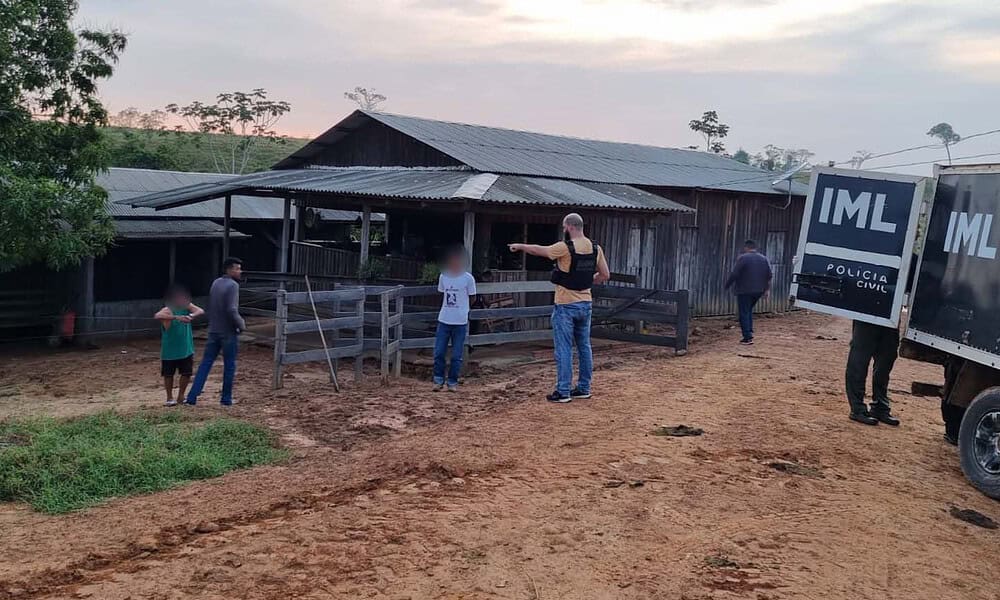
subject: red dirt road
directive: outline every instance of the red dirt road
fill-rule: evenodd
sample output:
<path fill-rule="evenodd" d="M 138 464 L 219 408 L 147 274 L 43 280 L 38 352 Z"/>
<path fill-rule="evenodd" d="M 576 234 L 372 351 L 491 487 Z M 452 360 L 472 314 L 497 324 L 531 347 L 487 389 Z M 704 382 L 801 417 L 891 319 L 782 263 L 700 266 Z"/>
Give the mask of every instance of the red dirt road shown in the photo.
<path fill-rule="evenodd" d="M 594 399 L 557 407 L 539 400 L 551 386 L 551 365 L 539 364 L 472 379 L 458 395 L 429 393 L 426 382 L 404 379 L 384 388 L 373 381 L 333 395 L 322 382 L 321 368 L 297 371 L 277 398 L 269 394 L 266 351 L 245 351 L 235 414 L 273 426 L 296 451 L 286 465 L 255 469 L 145 497 L 118 500 L 61 518 L 39 515 L 22 506 L 0 505 L 0 598 L 171 598 L 430 598 L 457 599 L 657 598 L 1000 599 L 996 578 L 1000 532 L 977 528 L 949 516 L 948 507 L 973 508 L 1000 521 L 1000 504 L 983 497 L 963 480 L 954 448 L 944 444 L 936 400 L 907 396 L 910 380 L 940 381 L 939 368 L 901 360 L 893 375 L 893 393 L 902 428 L 867 428 L 847 421 L 842 379 L 849 324 L 813 314 L 761 320 L 758 345 L 742 349 L 721 321 L 702 322 L 690 355 L 679 358 L 638 346 L 599 354 Z M 88 353 L 0 360 L 0 415 L 21 412 L 26 405 L 48 413 L 73 414 L 113 405 L 131 408 L 159 403 L 153 346 L 136 344 L 123 355 L 117 348 Z M 671 438 L 649 435 L 656 426 L 681 423 L 705 429 L 701 437 Z M 209 401 L 197 411 L 219 412 Z"/>

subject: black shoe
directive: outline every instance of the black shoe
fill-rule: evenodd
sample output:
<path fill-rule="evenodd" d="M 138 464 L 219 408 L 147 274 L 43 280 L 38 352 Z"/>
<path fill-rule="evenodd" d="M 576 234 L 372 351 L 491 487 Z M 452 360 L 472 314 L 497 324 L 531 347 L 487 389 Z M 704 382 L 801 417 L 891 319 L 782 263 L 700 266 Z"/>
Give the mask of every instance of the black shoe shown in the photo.
<path fill-rule="evenodd" d="M 750 339 L 744 339 L 740 341 L 741 346 L 742 345 L 753 345 L 754 343 L 753 339 L 752 338 Z"/>
<path fill-rule="evenodd" d="M 900 425 L 900 420 L 892 415 L 888 412 L 871 412 L 870 415 L 871 417 L 884 424 L 895 427 Z"/>
<path fill-rule="evenodd" d="M 880 421 L 867 412 L 852 412 L 849 418 L 854 421 L 867 425 L 878 425 L 879 422 Z"/>
<path fill-rule="evenodd" d="M 555 403 L 567 403 L 571 402 L 572 398 L 570 396 L 561 394 L 555 391 L 545 397 L 547 401 Z"/>
<path fill-rule="evenodd" d="M 574 388 L 570 394 L 571 399 L 577 400 L 578 399 L 590 399 L 592 395 L 590 392 L 583 392 L 578 388 Z"/>

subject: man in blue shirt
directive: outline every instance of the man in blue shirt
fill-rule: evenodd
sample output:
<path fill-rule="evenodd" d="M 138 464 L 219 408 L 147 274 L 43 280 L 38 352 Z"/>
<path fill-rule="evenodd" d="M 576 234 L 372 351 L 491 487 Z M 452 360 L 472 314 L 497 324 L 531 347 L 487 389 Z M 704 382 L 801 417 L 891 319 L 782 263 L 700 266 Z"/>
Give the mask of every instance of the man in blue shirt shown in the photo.
<path fill-rule="evenodd" d="M 209 320 L 208 337 L 200 364 L 193 383 L 185 401 L 186 405 L 195 405 L 202 391 L 208 375 L 219 353 L 223 353 L 223 384 L 221 396 L 221 405 L 228 406 L 233 403 L 232 391 L 236 368 L 236 361 L 239 332 L 246 328 L 244 320 L 238 312 L 239 296 L 239 282 L 242 272 L 242 262 L 239 258 L 228 257 L 223 264 L 224 274 L 213 282 L 210 289 L 207 316 Z"/>
<path fill-rule="evenodd" d="M 737 299 L 739 319 L 742 332 L 741 344 L 750 345 L 754 344 L 753 317 L 753 310 L 759 299 L 768 295 L 773 274 L 768 259 L 757 251 L 757 244 L 752 240 L 747 240 L 744 245 L 743 252 L 737 259 L 732 271 L 725 283 L 726 288 L 733 286 Z"/>

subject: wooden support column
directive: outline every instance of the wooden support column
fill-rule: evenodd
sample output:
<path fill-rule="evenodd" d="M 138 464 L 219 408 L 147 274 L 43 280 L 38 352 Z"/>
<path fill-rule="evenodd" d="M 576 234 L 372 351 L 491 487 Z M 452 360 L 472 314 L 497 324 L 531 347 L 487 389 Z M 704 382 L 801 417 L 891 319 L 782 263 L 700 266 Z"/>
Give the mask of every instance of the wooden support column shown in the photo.
<path fill-rule="evenodd" d="M 288 266 L 288 253 L 290 242 L 291 198 L 285 198 L 284 203 L 281 236 L 280 246 L 277 254 L 276 271 L 280 273 L 287 272 Z"/>
<path fill-rule="evenodd" d="M 294 227 L 293 240 L 297 242 L 303 241 L 305 237 L 305 218 L 306 207 L 302 206 L 298 201 L 295 205 L 294 219 L 295 223 Z M 291 256 L 292 266 L 297 265 L 297 256 L 299 249 L 297 245 L 291 247 Z M 290 272 L 295 269 L 289 267 Z"/>
<path fill-rule="evenodd" d="M 360 242 L 360 258 L 359 271 L 369 261 L 370 239 L 371 217 L 371 206 L 366 202 L 363 206 L 362 217 L 361 237 Z"/>
<path fill-rule="evenodd" d="M 169 252 L 168 283 L 173 284 L 176 280 L 176 240 L 170 240 L 168 244 Z"/>
<path fill-rule="evenodd" d="M 475 238 L 475 229 L 476 215 L 471 209 L 467 209 L 464 214 L 463 240 L 463 244 L 470 261 L 473 259 L 473 255 Z"/>
<path fill-rule="evenodd" d="M 94 257 L 89 257 L 82 261 L 80 283 L 81 289 L 79 310 L 80 322 L 78 329 L 83 335 L 78 339 L 78 343 L 86 345 L 92 342 L 91 336 L 89 334 L 96 329 L 95 324 L 94 263 Z"/>
<path fill-rule="evenodd" d="M 232 199 L 230 194 L 225 195 L 224 208 L 224 223 L 223 248 L 223 260 L 230 255 L 230 242 L 231 220 Z M 219 268 L 220 264 L 216 266 Z"/>

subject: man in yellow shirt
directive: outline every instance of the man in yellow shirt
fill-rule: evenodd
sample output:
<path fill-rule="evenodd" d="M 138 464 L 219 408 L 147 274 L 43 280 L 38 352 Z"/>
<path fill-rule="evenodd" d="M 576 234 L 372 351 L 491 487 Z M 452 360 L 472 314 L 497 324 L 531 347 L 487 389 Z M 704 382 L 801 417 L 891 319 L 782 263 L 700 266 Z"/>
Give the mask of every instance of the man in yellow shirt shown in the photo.
<path fill-rule="evenodd" d="M 555 288 L 555 305 L 552 316 L 552 322 L 557 372 L 557 389 L 546 398 L 551 402 L 565 403 L 575 399 L 590 399 L 593 362 L 590 338 L 592 307 L 591 286 L 605 282 L 610 278 L 609 268 L 602 249 L 584 235 L 582 216 L 572 213 L 565 216 L 562 222 L 566 240 L 549 246 L 516 243 L 508 245 L 512 252 L 523 252 L 555 261 L 552 277 Z M 571 389 L 572 379 L 572 352 L 574 341 L 577 346 L 579 369 L 577 385 Z"/>

